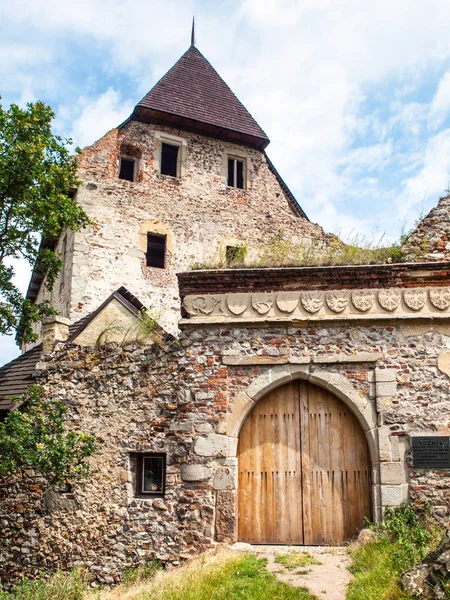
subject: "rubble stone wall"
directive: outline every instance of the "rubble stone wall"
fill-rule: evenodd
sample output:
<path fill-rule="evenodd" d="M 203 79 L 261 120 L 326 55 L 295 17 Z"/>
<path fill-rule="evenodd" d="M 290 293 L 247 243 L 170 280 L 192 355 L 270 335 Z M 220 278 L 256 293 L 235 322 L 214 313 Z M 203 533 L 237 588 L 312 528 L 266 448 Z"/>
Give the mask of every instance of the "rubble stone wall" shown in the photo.
<path fill-rule="evenodd" d="M 417 260 L 433 262 L 438 261 L 448 261 L 450 258 L 450 221 L 448 216 L 450 208 L 450 194 L 439 199 L 437 206 L 433 207 L 429 213 L 421 220 L 416 227 L 407 237 L 403 242 L 402 247 L 407 256 L 408 260 L 413 261 Z"/>
<path fill-rule="evenodd" d="M 356 411 L 359 421 L 367 423 L 366 432 L 371 447 L 374 489 L 373 518 L 380 518 L 382 507 L 396 505 L 408 497 L 418 504 L 429 499 L 438 518 L 449 518 L 450 478 L 447 471 L 412 470 L 409 452 L 409 437 L 419 433 L 450 435 L 449 377 L 445 359 L 450 345 L 450 326 L 432 321 L 406 325 L 378 322 L 355 325 L 348 323 L 295 327 L 289 324 L 256 327 L 210 326 L 185 328 L 178 342 L 167 345 L 117 347 L 113 345 L 96 349 L 62 344 L 39 365 L 39 379 L 50 396 L 64 401 L 69 410 L 68 426 L 93 433 L 101 450 L 93 457 L 93 476 L 89 482 L 74 486 L 73 496 L 44 490 L 37 484 L 27 490 L 3 481 L 0 490 L 0 520 L 3 529 L 0 544 L 0 577 L 6 582 L 42 571 L 86 565 L 96 582 L 113 583 L 125 568 L 156 558 L 171 565 L 206 548 L 214 542 L 236 539 L 236 489 L 238 432 L 246 411 L 271 387 L 299 377 L 329 388 Z M 165 452 L 167 456 L 166 497 L 144 500 L 134 496 L 134 452 Z"/>

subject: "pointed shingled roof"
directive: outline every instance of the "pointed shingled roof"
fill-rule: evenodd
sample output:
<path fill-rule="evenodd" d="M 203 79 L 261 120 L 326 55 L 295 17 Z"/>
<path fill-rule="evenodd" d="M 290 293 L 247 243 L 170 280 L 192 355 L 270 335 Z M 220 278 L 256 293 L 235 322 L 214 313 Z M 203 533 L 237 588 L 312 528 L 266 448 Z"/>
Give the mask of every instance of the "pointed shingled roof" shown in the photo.
<path fill-rule="evenodd" d="M 267 136 L 251 115 L 207 60 L 195 47 L 191 46 L 187 51 L 136 106 L 131 117 L 139 120 L 164 122 L 168 124 L 210 135 L 252 145 L 262 150 L 268 145 L 269 140 Z"/>

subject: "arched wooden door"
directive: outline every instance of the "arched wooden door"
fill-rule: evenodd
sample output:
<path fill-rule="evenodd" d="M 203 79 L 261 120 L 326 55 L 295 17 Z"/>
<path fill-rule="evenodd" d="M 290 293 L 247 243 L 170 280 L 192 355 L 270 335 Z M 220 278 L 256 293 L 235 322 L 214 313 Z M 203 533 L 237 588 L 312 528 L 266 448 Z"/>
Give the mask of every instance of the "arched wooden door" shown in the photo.
<path fill-rule="evenodd" d="M 354 415 L 334 396 L 326 390 L 303 381 L 296 381 L 273 391 L 257 403 L 247 417 L 240 434 L 238 448 L 239 473 L 238 504 L 238 540 L 256 544 L 302 544 L 309 545 L 336 544 L 355 536 L 364 525 L 364 517 L 370 517 L 370 461 L 366 439 Z"/>

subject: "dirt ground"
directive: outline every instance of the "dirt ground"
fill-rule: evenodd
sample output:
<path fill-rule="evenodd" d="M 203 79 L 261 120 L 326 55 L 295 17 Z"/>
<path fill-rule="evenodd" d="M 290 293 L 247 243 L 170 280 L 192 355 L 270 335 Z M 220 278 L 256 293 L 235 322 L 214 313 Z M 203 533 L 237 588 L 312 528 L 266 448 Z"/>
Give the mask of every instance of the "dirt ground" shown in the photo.
<path fill-rule="evenodd" d="M 272 572 L 282 581 L 292 585 L 306 588 L 309 592 L 315 595 L 321 600 L 345 600 L 349 583 L 353 576 L 347 568 L 352 563 L 347 547 L 295 546 L 266 546 L 237 543 L 230 547 L 233 550 L 251 552 L 268 560 L 267 569 Z M 307 553 L 321 564 L 311 564 L 299 568 L 289 569 L 281 564 L 275 562 L 275 557 L 289 554 L 291 552 Z"/>

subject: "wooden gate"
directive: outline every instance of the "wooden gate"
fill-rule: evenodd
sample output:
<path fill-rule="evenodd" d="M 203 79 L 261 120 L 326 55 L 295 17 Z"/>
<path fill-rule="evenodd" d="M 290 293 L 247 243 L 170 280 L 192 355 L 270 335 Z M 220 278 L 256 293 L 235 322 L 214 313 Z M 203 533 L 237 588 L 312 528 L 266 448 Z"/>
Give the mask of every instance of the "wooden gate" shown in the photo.
<path fill-rule="evenodd" d="M 302 544 L 309 545 L 336 544 L 355 536 L 364 524 L 364 517 L 370 517 L 370 461 L 364 433 L 352 413 L 332 394 L 321 388 L 302 381 L 297 381 L 276 389 L 257 403 L 247 417 L 240 434 L 238 449 L 239 472 L 238 505 L 238 540 L 258 544 Z"/>

